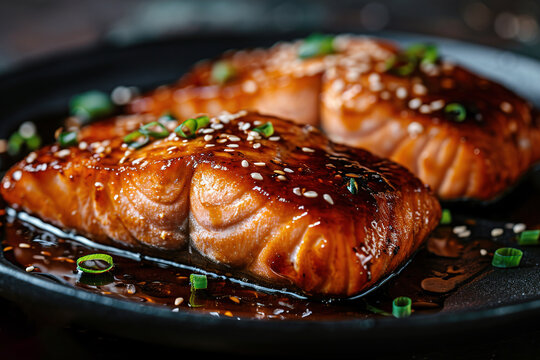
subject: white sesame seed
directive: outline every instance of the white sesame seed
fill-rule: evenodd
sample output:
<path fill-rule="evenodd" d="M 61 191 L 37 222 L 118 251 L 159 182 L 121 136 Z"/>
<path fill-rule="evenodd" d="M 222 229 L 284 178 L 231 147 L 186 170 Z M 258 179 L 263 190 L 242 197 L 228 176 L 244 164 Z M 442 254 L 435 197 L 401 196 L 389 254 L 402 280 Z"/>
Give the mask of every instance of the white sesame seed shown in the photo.
<path fill-rule="evenodd" d="M 31 246 L 29 244 L 25 243 L 20 243 L 19 246 L 21 248 L 30 248 Z"/>
<path fill-rule="evenodd" d="M 254 165 L 257 166 L 265 166 L 267 165 L 263 162 L 255 162 Z"/>
<path fill-rule="evenodd" d="M 278 136 L 271 136 L 273 137 L 269 137 L 268 140 L 273 141 L 279 141 L 280 139 L 280 137 Z"/>
<path fill-rule="evenodd" d="M 316 198 L 318 196 L 317 192 L 313 191 L 307 191 L 302 194 L 306 197 L 311 198 Z"/>
<path fill-rule="evenodd" d="M 302 151 L 304 152 L 308 152 L 310 153 L 315 152 L 315 150 L 307 147 L 302 147 Z"/>
<path fill-rule="evenodd" d="M 298 196 L 301 196 L 302 195 L 301 190 L 299 187 L 295 187 L 294 189 L 293 187 L 293 193 Z"/>
<path fill-rule="evenodd" d="M 211 135 L 205 135 L 204 138 L 205 141 L 209 141 L 212 140 L 213 136 Z"/>
<path fill-rule="evenodd" d="M 32 163 L 36 160 L 37 156 L 38 155 L 34 152 L 31 152 L 26 158 L 26 162 L 30 164 L 31 163 Z"/>
<path fill-rule="evenodd" d="M 279 175 L 278 174 L 277 179 L 282 181 L 286 181 L 288 179 L 283 175 Z"/>
<path fill-rule="evenodd" d="M 497 237 L 503 235 L 504 231 L 502 228 L 493 228 L 491 231 L 491 236 L 493 237 Z"/>
<path fill-rule="evenodd" d="M 241 138 L 237 136 L 233 135 L 229 135 L 227 136 L 230 141 L 236 142 L 241 141 Z"/>
<path fill-rule="evenodd" d="M 263 180 L 263 178 L 261 174 L 256 172 L 252 173 L 251 172 L 251 177 L 256 180 Z"/>
<path fill-rule="evenodd" d="M 209 134 L 215 132 L 215 129 L 211 128 L 205 128 L 200 131 L 204 134 Z"/>
<path fill-rule="evenodd" d="M 237 148 L 240 146 L 237 144 L 227 144 L 226 146 L 230 148 Z"/>
<path fill-rule="evenodd" d="M 500 108 L 503 112 L 507 113 L 511 113 L 513 110 L 513 106 L 508 102 L 504 101 L 500 104 Z"/>
<path fill-rule="evenodd" d="M 184 299 L 185 298 L 179 297 L 177 297 L 174 302 L 174 305 L 177 306 L 181 305 L 183 303 Z"/>
<path fill-rule="evenodd" d="M 330 195 L 326 194 L 323 194 L 324 201 L 325 199 L 329 204 L 334 205 L 334 202 Z"/>
<path fill-rule="evenodd" d="M 526 225 L 522 223 L 518 223 L 513 226 L 513 232 L 517 234 L 522 232 L 526 229 Z"/>
<path fill-rule="evenodd" d="M 436 101 L 432 101 L 430 105 L 432 111 L 436 111 L 442 109 L 445 105 L 445 101 L 443 100 L 434 100 Z"/>
<path fill-rule="evenodd" d="M 426 114 L 431 113 L 432 110 L 431 109 L 430 105 L 424 104 L 422 105 L 421 105 L 419 109 L 420 113 Z"/>
<path fill-rule="evenodd" d="M 258 88 L 256 83 L 252 80 L 248 80 L 242 83 L 242 90 L 245 92 L 250 94 L 255 92 L 257 89 Z"/>
<path fill-rule="evenodd" d="M 216 145 L 214 144 L 205 144 L 205 148 L 213 147 Z"/>
<path fill-rule="evenodd" d="M 417 95 L 425 95 L 427 92 L 427 88 L 423 85 L 418 83 L 413 85 L 413 93 L 415 93 Z"/>
<path fill-rule="evenodd" d="M 413 109 L 418 109 L 421 105 L 422 104 L 420 99 L 418 98 L 414 98 L 410 100 L 408 104 L 409 108 L 415 110 Z"/>
<path fill-rule="evenodd" d="M 424 131 L 424 127 L 420 123 L 416 122 L 412 122 L 408 125 L 407 130 L 409 134 L 410 135 L 414 137 L 423 132 Z"/>
<path fill-rule="evenodd" d="M 215 142 L 220 143 L 224 143 L 228 141 L 228 139 L 226 138 L 223 138 L 219 139 Z"/>
<path fill-rule="evenodd" d="M 4 189 L 8 189 L 11 185 L 12 184 L 8 181 L 4 181 L 3 186 Z"/>
<path fill-rule="evenodd" d="M 64 149 L 59 151 L 55 154 L 55 155 L 60 158 L 63 158 L 69 155 L 70 155 L 71 151 L 68 149 Z"/>
<path fill-rule="evenodd" d="M 260 143 L 254 143 L 253 146 L 254 149 L 258 149 L 261 145 Z"/>
<path fill-rule="evenodd" d="M 228 152 L 234 152 L 235 150 L 230 148 L 226 148 L 224 149 L 223 150 L 223 151 Z"/>
<path fill-rule="evenodd" d="M 396 91 L 396 97 L 400 99 L 405 99 L 407 97 L 408 93 L 407 89 L 403 87 L 398 87 Z"/>
<path fill-rule="evenodd" d="M 288 173 L 292 173 L 295 171 L 289 168 L 285 168 L 282 170 Z"/>
<path fill-rule="evenodd" d="M 249 162 L 246 160 L 242 160 L 241 164 L 243 168 L 244 166 L 245 168 L 249 166 Z"/>
<path fill-rule="evenodd" d="M 224 125 L 220 123 L 214 123 L 210 126 L 214 129 L 217 130 L 223 129 Z"/>
<path fill-rule="evenodd" d="M 35 267 L 33 266 L 30 266 L 26 267 L 25 271 L 27 272 L 31 272 L 35 270 Z"/>
<path fill-rule="evenodd" d="M 453 229 L 453 233 L 456 234 L 457 234 L 467 231 L 467 227 L 465 225 L 461 225 L 459 226 L 455 226 Z"/>
<path fill-rule="evenodd" d="M 240 128 L 240 130 L 245 131 L 246 131 L 250 128 L 251 124 L 252 123 L 247 122 L 243 124 L 242 125 Z"/>
<path fill-rule="evenodd" d="M 467 237 L 471 235 L 471 231 L 470 230 L 466 230 L 457 234 L 458 237 L 463 238 Z"/>
<path fill-rule="evenodd" d="M 482 256 L 486 256 L 488 253 L 486 249 L 480 249 L 480 255 Z"/>
<path fill-rule="evenodd" d="M 18 170 L 14 172 L 13 172 L 12 176 L 13 180 L 18 181 L 21 179 L 22 175 L 22 171 Z"/>

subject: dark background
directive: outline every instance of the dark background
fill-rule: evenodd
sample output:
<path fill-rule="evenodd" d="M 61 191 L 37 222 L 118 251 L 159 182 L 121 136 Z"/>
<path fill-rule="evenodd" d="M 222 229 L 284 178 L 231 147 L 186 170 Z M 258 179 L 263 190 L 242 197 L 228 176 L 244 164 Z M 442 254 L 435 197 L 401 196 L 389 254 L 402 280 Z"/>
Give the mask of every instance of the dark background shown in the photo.
<path fill-rule="evenodd" d="M 438 0 L 338 1 L 308 0 L 302 1 L 236 0 L 228 1 L 206 0 L 157 0 L 153 1 L 129 0 L 0 0 L 0 73 L 8 72 L 45 59 L 82 48 L 105 44 L 122 46 L 171 37 L 184 37 L 216 34 L 253 37 L 272 34 L 306 33 L 313 31 L 346 32 L 373 34 L 381 32 L 406 32 L 440 36 L 491 46 L 540 59 L 540 0 L 469 0 L 447 1 Z M 83 359 L 93 357 L 136 357 L 149 351 L 156 357 L 166 350 L 155 346 L 89 332 L 83 328 L 59 327 L 50 322 L 28 316 L 17 304 L 0 299 L 0 359 L 78 358 Z M 426 351 L 403 351 L 401 357 L 408 359 L 540 359 L 539 331 L 537 327 L 529 332 L 526 328 L 518 334 L 509 334 L 506 341 L 483 339 L 474 345 L 445 347 L 426 346 Z M 202 356 L 192 352 L 175 349 L 176 356 Z M 58 345 L 65 350 L 58 354 Z"/>

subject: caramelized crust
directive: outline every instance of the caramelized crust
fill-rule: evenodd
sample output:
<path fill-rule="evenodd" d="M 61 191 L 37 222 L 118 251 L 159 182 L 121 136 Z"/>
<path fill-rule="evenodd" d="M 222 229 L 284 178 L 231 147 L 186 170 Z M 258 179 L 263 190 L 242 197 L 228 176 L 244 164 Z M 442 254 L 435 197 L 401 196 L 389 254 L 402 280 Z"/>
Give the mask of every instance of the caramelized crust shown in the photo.
<path fill-rule="evenodd" d="M 260 283 L 278 288 L 286 287 L 309 295 L 352 296 L 370 287 L 404 263 L 421 244 L 439 221 L 440 207 L 436 199 L 424 185 L 405 168 L 364 151 L 332 143 L 313 127 L 296 125 L 287 121 L 250 112 L 216 117 L 192 139 L 178 138 L 175 133 L 135 150 L 123 145 L 123 136 L 156 118 L 151 115 L 119 117 L 82 128 L 78 146 L 63 149 L 56 145 L 44 147 L 12 168 L 3 179 L 1 190 L 3 197 L 12 207 L 30 212 L 53 224 L 79 232 L 97 241 L 137 249 L 143 252 L 160 252 L 162 256 L 175 259 L 182 253 L 198 253 L 223 273 L 235 272 Z M 267 138 L 254 131 L 254 127 L 267 122 L 272 123 L 276 133 Z M 347 189 L 352 178 L 359 188 L 355 195 Z M 179 123 L 172 121 L 165 125 L 173 130 Z M 190 255 L 182 261 L 191 261 Z"/>
<path fill-rule="evenodd" d="M 210 74 L 215 61 L 204 61 L 197 65 L 176 84 L 163 87 L 135 100 L 129 107 L 131 112 L 161 114 L 169 110 L 183 119 L 195 113 L 216 113 L 223 110 L 234 111 L 249 109 L 290 119 L 301 124 L 319 125 L 333 141 L 351 146 L 364 148 L 382 157 L 387 157 L 405 166 L 433 189 L 440 198 L 447 200 L 465 198 L 492 200 L 517 181 L 530 166 L 540 160 L 540 119 L 532 117 L 530 104 L 503 86 L 483 78 L 459 66 L 443 60 L 420 65 L 408 75 L 400 76 L 388 70 L 387 62 L 401 51 L 397 47 L 384 41 L 360 37 L 338 36 L 334 41 L 336 53 L 307 59 L 298 58 L 298 49 L 302 42 L 280 43 L 267 50 L 227 52 L 219 60 L 229 61 L 237 72 L 232 80 L 223 85 L 213 83 Z M 462 122 L 451 121 L 443 109 L 450 103 L 458 103 L 467 108 L 467 118 Z"/>

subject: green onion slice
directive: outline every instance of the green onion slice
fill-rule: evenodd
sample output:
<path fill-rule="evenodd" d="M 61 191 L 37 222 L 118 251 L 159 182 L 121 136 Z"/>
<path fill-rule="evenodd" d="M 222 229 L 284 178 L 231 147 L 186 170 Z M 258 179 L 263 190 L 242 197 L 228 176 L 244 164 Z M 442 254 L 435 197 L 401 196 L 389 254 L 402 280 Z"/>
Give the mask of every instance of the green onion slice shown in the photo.
<path fill-rule="evenodd" d="M 108 115 L 114 110 L 114 106 L 108 94 L 97 90 L 93 90 L 74 96 L 70 102 L 70 110 L 71 114 L 81 118 L 87 120 Z"/>
<path fill-rule="evenodd" d="M 106 254 L 101 254 L 92 254 L 81 257 L 77 259 L 77 269 L 86 273 L 97 274 L 104 273 L 112 269 L 114 265 L 113 260 L 111 256 Z"/>
<path fill-rule="evenodd" d="M 154 138 L 163 138 L 168 136 L 169 132 L 165 126 L 161 123 L 157 121 L 155 121 L 144 125 L 140 127 L 139 131 L 141 134 L 150 136 Z"/>
<path fill-rule="evenodd" d="M 389 313 L 368 303 L 368 302 L 364 300 L 365 305 L 366 309 L 367 310 L 375 314 L 377 314 L 385 316 L 391 316 L 393 315 Z"/>
<path fill-rule="evenodd" d="M 354 195 L 356 195 L 358 192 L 358 186 L 357 182 L 354 178 L 350 178 L 349 182 L 347 186 L 347 189 Z"/>
<path fill-rule="evenodd" d="M 58 143 L 63 147 L 68 147 L 76 145 L 78 143 L 77 136 L 78 136 L 77 132 L 62 132 L 58 137 Z"/>
<path fill-rule="evenodd" d="M 210 119 L 208 116 L 204 115 L 196 118 L 195 119 L 197 123 L 197 130 L 201 128 L 205 127 L 210 123 Z"/>
<path fill-rule="evenodd" d="M 35 134 L 27 139 L 26 140 L 26 144 L 29 150 L 34 150 L 38 149 L 41 145 L 41 143 L 42 141 L 40 136 L 36 134 Z"/>
<path fill-rule="evenodd" d="M 298 58 L 305 59 L 323 55 L 331 54 L 335 52 L 334 43 L 334 36 L 320 34 L 316 33 L 309 36 L 305 39 L 299 47 L 298 52 Z"/>
<path fill-rule="evenodd" d="M 392 305 L 393 306 L 392 313 L 394 317 L 398 318 L 407 317 L 411 315 L 411 310 L 412 300 L 408 297 L 398 297 L 393 300 Z"/>
<path fill-rule="evenodd" d="M 439 56 L 438 50 L 435 45 L 427 44 L 413 44 L 403 51 L 389 58 L 386 63 L 386 70 L 400 76 L 406 76 L 412 74 L 419 64 L 433 64 L 438 60 Z"/>
<path fill-rule="evenodd" d="M 540 243 L 540 229 L 536 230 L 526 230 L 520 233 L 518 237 L 518 244 L 521 245 L 539 245 Z"/>
<path fill-rule="evenodd" d="M 124 137 L 123 141 L 128 144 L 130 148 L 136 149 L 140 148 L 147 144 L 150 140 L 149 136 L 140 132 L 141 131 L 137 130 L 129 134 Z"/>
<path fill-rule="evenodd" d="M 260 133 L 266 137 L 269 137 L 273 135 L 274 133 L 274 128 L 272 123 L 270 122 L 266 122 L 266 123 L 257 127 L 252 130 Z"/>
<path fill-rule="evenodd" d="M 492 265 L 495 267 L 504 268 L 510 268 L 519 266 L 523 253 L 520 249 L 506 247 L 504 248 L 500 248 L 495 251 L 492 261 Z"/>
<path fill-rule="evenodd" d="M 174 130 L 179 136 L 186 138 L 193 138 L 196 134 L 197 130 L 206 126 L 209 124 L 210 120 L 208 116 L 201 116 L 194 119 L 192 118 L 187 119 Z"/>
<path fill-rule="evenodd" d="M 450 103 L 445 106 L 444 111 L 447 116 L 452 120 L 458 122 L 462 122 L 466 119 L 467 115 L 467 113 L 466 109 L 462 104 L 456 103 Z"/>
<path fill-rule="evenodd" d="M 15 132 L 9 137 L 8 142 L 8 153 L 11 155 L 15 155 L 19 153 L 21 149 L 25 142 L 25 139 L 21 136 L 19 132 Z"/>
<path fill-rule="evenodd" d="M 222 85 L 233 79 L 236 75 L 236 70 L 234 66 L 230 62 L 226 60 L 222 60 L 214 63 L 211 70 L 210 77 L 212 82 Z"/>
<path fill-rule="evenodd" d="M 420 61 L 422 64 L 429 63 L 434 63 L 439 59 L 438 49 L 435 45 L 431 44 L 415 44 L 408 47 L 405 52 L 408 56 Z"/>
<path fill-rule="evenodd" d="M 440 224 L 443 225 L 447 225 L 451 223 L 452 221 L 452 215 L 450 210 L 448 209 L 443 209 L 442 211 L 442 215 L 440 220 Z"/>
<path fill-rule="evenodd" d="M 207 287 L 207 277 L 206 275 L 196 274 L 191 274 L 190 277 L 190 281 L 191 287 L 193 290 L 197 290 L 206 289 Z"/>

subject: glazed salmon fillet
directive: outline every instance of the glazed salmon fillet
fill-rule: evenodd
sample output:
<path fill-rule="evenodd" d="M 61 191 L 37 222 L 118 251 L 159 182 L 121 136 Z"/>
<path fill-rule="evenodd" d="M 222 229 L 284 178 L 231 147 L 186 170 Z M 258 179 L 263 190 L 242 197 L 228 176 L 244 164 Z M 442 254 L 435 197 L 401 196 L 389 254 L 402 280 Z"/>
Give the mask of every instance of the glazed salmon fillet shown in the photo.
<path fill-rule="evenodd" d="M 173 131 L 179 122 L 171 119 L 162 125 L 169 132 L 161 138 L 151 138 L 134 148 L 126 143 L 126 135 L 157 119 L 151 115 L 122 116 L 93 124 L 81 129 L 78 135 L 78 145 L 63 148 L 58 144 L 47 146 L 32 154 L 9 170 L 2 181 L 1 194 L 11 207 L 28 212 L 62 228 L 74 230 L 98 242 L 131 249 L 208 267 L 225 274 L 231 273 L 259 284 L 279 289 L 284 287 L 301 294 L 313 296 L 349 297 L 368 289 L 404 264 L 420 246 L 439 221 L 441 210 L 437 199 L 425 185 L 405 168 L 389 160 L 382 159 L 366 151 L 332 143 L 316 128 L 254 113 L 241 112 L 236 114 L 225 114 L 212 118 L 191 137 L 185 138 Z M 260 132 L 261 126 L 272 131 Z"/>
<path fill-rule="evenodd" d="M 531 104 L 506 88 L 439 57 L 436 48 L 427 46 L 404 50 L 389 42 L 365 37 L 339 36 L 332 39 L 332 48 L 310 57 L 301 56 L 309 39 L 277 44 L 266 50 L 231 51 L 216 60 L 200 62 L 175 85 L 161 87 L 133 101 L 128 108 L 131 112 L 160 114 L 169 111 L 181 117 L 200 112 L 237 111 L 245 108 L 287 118 L 299 123 L 317 125 L 335 142 L 366 149 L 379 156 L 389 158 L 405 166 L 433 189 L 442 200 L 469 199 L 488 201 L 498 198 L 534 164 L 540 160 L 540 119 L 534 116 Z M 214 67 L 225 62 L 233 69 L 229 81 L 217 83 L 212 78 Z"/>

